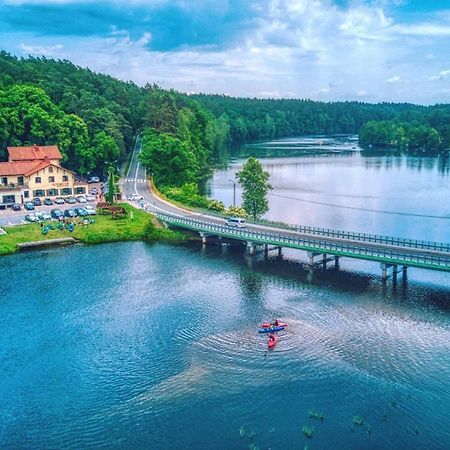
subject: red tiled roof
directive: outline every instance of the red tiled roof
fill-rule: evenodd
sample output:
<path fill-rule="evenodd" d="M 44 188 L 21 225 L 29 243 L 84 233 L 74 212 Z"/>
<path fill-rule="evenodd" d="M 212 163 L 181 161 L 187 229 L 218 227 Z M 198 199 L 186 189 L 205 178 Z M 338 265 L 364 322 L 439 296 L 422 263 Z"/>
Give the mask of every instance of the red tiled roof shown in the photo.
<path fill-rule="evenodd" d="M 56 145 L 48 146 L 35 146 L 21 147 L 7 147 L 8 152 L 10 161 L 32 161 L 48 159 L 62 159 L 62 156 L 57 146 Z"/>
<path fill-rule="evenodd" d="M 0 176 L 6 176 L 17 175 L 22 176 L 31 170 L 39 164 L 35 161 L 29 161 L 25 162 L 4 162 L 0 163 Z"/>
<path fill-rule="evenodd" d="M 37 162 L 33 162 L 33 167 L 29 167 L 31 168 L 25 173 L 25 176 L 29 176 L 34 173 L 48 166 L 53 165 L 47 160 L 45 161 Z"/>

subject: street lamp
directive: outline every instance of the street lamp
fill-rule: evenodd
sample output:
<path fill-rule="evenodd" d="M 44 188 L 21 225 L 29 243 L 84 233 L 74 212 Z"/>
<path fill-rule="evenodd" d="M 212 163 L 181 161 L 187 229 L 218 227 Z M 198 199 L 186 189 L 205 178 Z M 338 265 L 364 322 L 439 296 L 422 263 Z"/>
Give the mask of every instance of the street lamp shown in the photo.
<path fill-rule="evenodd" d="M 237 206 L 236 205 L 236 182 L 233 180 L 229 179 L 229 181 L 233 183 L 233 207 Z"/>

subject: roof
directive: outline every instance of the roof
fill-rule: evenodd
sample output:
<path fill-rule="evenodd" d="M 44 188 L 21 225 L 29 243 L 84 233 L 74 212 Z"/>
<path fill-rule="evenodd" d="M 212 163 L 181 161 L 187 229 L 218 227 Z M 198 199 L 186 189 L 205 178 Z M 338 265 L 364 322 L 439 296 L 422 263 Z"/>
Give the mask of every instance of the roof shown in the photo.
<path fill-rule="evenodd" d="M 70 170 L 56 165 L 47 160 L 42 161 L 27 161 L 5 162 L 0 162 L 0 176 L 11 176 L 15 175 L 22 176 L 29 176 L 44 168 L 48 166 L 53 166 L 66 172 L 75 173 Z"/>
<path fill-rule="evenodd" d="M 32 161 L 50 159 L 62 159 L 62 156 L 57 146 L 56 145 L 48 146 L 42 146 L 32 145 L 34 146 L 20 147 L 7 147 L 8 152 L 10 161 Z"/>

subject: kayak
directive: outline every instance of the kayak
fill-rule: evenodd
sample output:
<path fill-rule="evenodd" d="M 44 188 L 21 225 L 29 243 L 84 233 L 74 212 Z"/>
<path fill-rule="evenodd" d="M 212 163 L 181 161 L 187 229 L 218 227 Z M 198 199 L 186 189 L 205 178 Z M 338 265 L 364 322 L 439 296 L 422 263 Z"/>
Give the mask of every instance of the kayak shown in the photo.
<path fill-rule="evenodd" d="M 272 327 L 258 328 L 258 332 L 261 333 L 266 333 L 275 332 L 279 331 L 284 330 L 285 327 L 283 326 L 278 326 L 276 327 Z"/>
<path fill-rule="evenodd" d="M 273 324 L 269 322 L 265 322 L 261 324 L 262 329 L 263 328 L 267 328 L 272 326 Z M 278 322 L 278 326 L 287 327 L 288 325 L 287 323 L 283 322 Z"/>
<path fill-rule="evenodd" d="M 278 339 L 278 337 L 277 335 L 273 335 L 273 339 L 269 338 L 268 341 L 268 346 L 269 350 L 270 348 L 274 348 L 277 343 Z"/>

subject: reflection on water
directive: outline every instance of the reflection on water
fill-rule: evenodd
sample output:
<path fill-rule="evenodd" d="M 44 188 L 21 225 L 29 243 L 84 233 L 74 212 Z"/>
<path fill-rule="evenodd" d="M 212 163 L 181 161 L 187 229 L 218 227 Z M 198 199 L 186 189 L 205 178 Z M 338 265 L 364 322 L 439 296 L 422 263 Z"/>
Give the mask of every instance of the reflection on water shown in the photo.
<path fill-rule="evenodd" d="M 2 420 L 0 426 L 1 448 L 144 448 L 161 449 L 186 448 L 302 448 L 306 445 L 324 449 L 334 449 L 338 438 L 341 448 L 409 448 L 438 449 L 447 447 L 450 406 L 450 290 L 444 286 L 413 282 L 383 288 L 379 278 L 364 273 L 329 270 L 312 274 L 295 258 L 258 255 L 249 259 L 242 248 L 198 247 L 173 247 L 135 242 L 87 247 L 57 248 L 21 254 L 1 259 L 0 343 Z M 267 350 L 267 337 L 256 332 L 259 323 L 277 317 L 289 323 L 273 352 Z M 27 282 L 18 289 L 15 275 L 21 271 L 28 274 Z M 302 433 L 303 426 L 315 428 L 312 440 Z M 319 410 L 325 420 L 316 419 L 310 412 Z"/>

